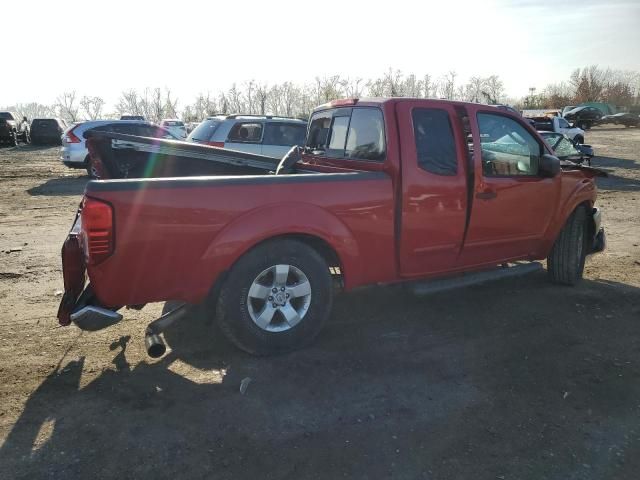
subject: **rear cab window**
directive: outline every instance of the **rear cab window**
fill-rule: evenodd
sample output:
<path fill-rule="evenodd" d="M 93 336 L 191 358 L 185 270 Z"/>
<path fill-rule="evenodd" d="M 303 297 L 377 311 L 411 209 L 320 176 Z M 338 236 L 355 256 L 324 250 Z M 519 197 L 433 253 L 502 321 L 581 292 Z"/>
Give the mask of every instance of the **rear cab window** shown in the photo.
<path fill-rule="evenodd" d="M 378 107 L 353 107 L 351 108 L 338 108 L 316 112 L 312 117 L 310 121 L 306 147 L 311 154 L 325 156 L 337 159 L 373 161 L 382 162 L 386 157 L 386 145 L 383 113 Z"/>

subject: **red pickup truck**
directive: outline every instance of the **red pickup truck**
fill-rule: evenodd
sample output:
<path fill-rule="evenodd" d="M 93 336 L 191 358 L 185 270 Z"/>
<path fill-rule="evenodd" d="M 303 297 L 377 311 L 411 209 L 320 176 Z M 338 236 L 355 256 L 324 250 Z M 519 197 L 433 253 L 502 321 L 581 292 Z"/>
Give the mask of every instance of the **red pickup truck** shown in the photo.
<path fill-rule="evenodd" d="M 306 144 L 297 158 L 294 151 L 280 162 L 267 157 L 186 143 L 99 132 L 87 140 L 92 162 L 105 180 L 90 181 L 62 252 L 65 290 L 58 313 L 59 323 L 94 330 L 121 320 L 120 307 L 140 307 L 149 302 L 175 300 L 183 305 L 150 324 L 145 335 L 151 356 L 163 355 L 165 347 L 159 334 L 168 324 L 188 312 L 189 306 L 207 301 L 215 306 L 215 318 L 232 343 L 253 354 L 268 354 L 297 348 L 313 339 L 331 311 L 334 290 L 431 278 L 452 285 L 463 276 L 463 284 L 527 267 L 531 261 L 546 259 L 550 279 L 556 283 L 574 285 L 582 276 L 585 256 L 604 249 L 604 231 L 600 225 L 600 212 L 595 206 L 597 169 L 559 161 L 547 144 L 521 117 L 485 105 L 424 99 L 393 98 L 336 100 L 316 109 L 310 118 Z"/>

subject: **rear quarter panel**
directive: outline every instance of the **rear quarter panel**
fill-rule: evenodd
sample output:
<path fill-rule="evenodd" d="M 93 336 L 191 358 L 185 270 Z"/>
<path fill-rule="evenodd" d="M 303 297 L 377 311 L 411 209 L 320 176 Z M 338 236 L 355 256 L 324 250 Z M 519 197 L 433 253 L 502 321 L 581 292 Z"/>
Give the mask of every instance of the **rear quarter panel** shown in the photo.
<path fill-rule="evenodd" d="M 109 202 L 113 206 L 115 219 L 115 253 L 98 265 L 88 266 L 88 272 L 98 299 L 105 305 L 137 304 L 172 299 L 195 302 L 203 300 L 220 274 L 229 269 L 241 255 L 262 241 L 276 236 L 299 233 L 316 236 L 331 245 L 339 257 L 347 288 L 369 283 L 389 281 L 395 277 L 393 198 L 390 178 L 381 172 L 350 175 L 320 174 L 282 176 L 238 177 L 230 182 L 229 177 L 167 179 L 144 181 L 101 181 L 88 183 L 86 195 Z"/>

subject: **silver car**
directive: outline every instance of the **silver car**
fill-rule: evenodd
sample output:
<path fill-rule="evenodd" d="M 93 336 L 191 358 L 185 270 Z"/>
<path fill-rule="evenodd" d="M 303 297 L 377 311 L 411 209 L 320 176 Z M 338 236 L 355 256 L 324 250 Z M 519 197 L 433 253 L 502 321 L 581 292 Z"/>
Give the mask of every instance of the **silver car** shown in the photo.
<path fill-rule="evenodd" d="M 177 138 L 167 130 L 149 122 L 136 120 L 97 120 L 79 123 L 67 129 L 62 136 L 62 147 L 60 153 L 60 158 L 66 167 L 86 169 L 90 176 L 91 175 L 88 152 L 83 134 L 88 130 L 92 129 L 100 131 L 112 132 L 146 137 L 176 139 Z"/>
<path fill-rule="evenodd" d="M 187 137 L 187 141 L 252 153 L 260 154 L 275 158 L 281 158 L 295 145 L 304 145 L 306 133 L 307 122 L 296 118 L 253 115 L 216 115 L 208 118 L 199 124 Z"/>

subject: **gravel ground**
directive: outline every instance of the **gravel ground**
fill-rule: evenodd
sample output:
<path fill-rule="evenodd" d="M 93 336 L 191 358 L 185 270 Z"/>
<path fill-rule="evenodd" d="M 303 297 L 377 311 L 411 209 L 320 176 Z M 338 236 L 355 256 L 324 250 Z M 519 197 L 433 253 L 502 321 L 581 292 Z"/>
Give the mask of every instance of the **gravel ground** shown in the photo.
<path fill-rule="evenodd" d="M 314 345 L 300 352 L 271 358 L 252 358 L 226 344 L 203 311 L 177 324 L 164 335 L 172 351 L 162 359 L 153 362 L 145 355 L 142 336 L 146 323 L 159 315 L 163 305 L 150 305 L 140 312 L 126 311 L 126 321 L 100 332 L 82 333 L 74 327 L 58 327 L 55 318 L 61 288 L 60 250 L 87 179 L 83 172 L 66 169 L 57 160 L 57 148 L 0 148 L 0 301 L 5 313 L 0 321 L 0 479 L 65 478 L 250 478 L 601 479 L 637 479 L 640 465 L 640 129 L 596 128 L 586 134 L 599 156 L 592 162 L 610 172 L 610 178 L 598 180 L 609 249 L 588 262 L 585 282 L 573 289 L 549 285 L 544 274 L 418 298 L 401 288 L 373 288 L 338 297 L 333 316 Z M 251 379 L 244 394 L 238 392 L 242 380 Z"/>

